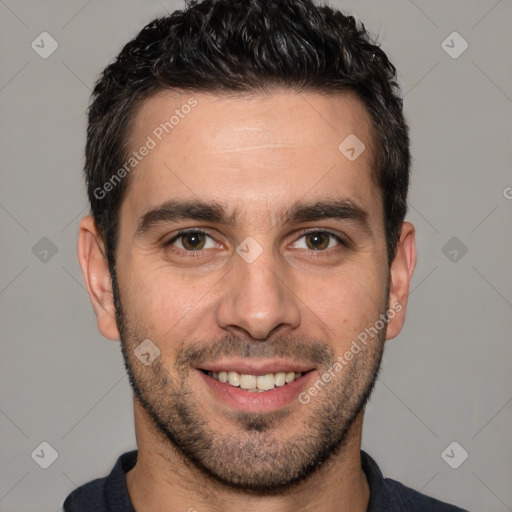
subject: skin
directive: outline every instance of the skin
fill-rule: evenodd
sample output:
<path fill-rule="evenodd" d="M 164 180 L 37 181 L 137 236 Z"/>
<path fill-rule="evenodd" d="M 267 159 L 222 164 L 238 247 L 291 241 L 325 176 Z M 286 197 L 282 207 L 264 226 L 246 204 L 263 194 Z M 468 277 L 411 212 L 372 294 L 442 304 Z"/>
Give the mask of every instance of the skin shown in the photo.
<path fill-rule="evenodd" d="M 104 244 L 90 216 L 81 220 L 78 251 L 80 263 L 101 333 L 110 340 L 122 339 L 125 361 L 145 405 L 134 395 L 135 428 L 139 453 L 137 466 L 126 475 L 129 494 L 137 511 L 164 510 L 230 511 L 249 510 L 274 511 L 311 510 L 366 511 L 370 491 L 359 459 L 365 401 L 376 376 L 385 340 L 397 336 L 404 323 L 409 287 L 416 261 L 414 226 L 404 221 L 395 258 L 389 266 L 387 259 L 381 194 L 372 176 L 370 119 L 363 104 L 349 93 L 326 96 L 277 90 L 264 96 L 218 96 L 194 92 L 198 105 L 136 166 L 120 211 L 120 232 L 117 256 L 117 278 L 123 313 L 116 319 L 111 278 L 106 264 Z M 203 362 L 235 358 L 256 361 L 277 359 L 302 363 L 311 368 L 306 389 L 350 347 L 351 342 L 394 304 L 401 307 L 384 329 L 305 405 L 295 400 L 273 411 L 241 411 L 229 406 L 213 393 L 186 355 L 201 354 Z M 142 234 L 136 234 L 142 216 L 171 199 L 214 200 L 235 217 L 234 225 L 186 219 L 158 223 Z M 326 219 L 288 224 L 281 213 L 298 201 L 311 203 L 327 199 L 347 199 L 366 212 L 367 230 L 351 219 Z M 138 148 L 161 122 L 187 102 L 191 95 L 165 92 L 148 99 L 137 113 L 130 138 L 133 149 Z M 213 442 L 202 457 L 203 470 L 183 455 L 155 423 L 154 413 L 186 443 L 191 436 L 179 414 L 179 404 L 185 404 L 204 437 Z M 185 254 L 184 238 L 169 247 L 162 245 L 183 228 L 205 229 L 213 239 L 193 257 Z M 304 478 L 285 483 L 285 475 L 295 475 L 327 441 L 333 441 L 331 455 Z M 142 366 L 132 353 L 141 341 L 149 337 L 161 353 L 152 365 Z M 352 163 L 337 148 L 349 134 L 356 134 L 367 149 Z M 312 240 L 301 233 L 303 229 L 337 234 L 350 242 L 345 247 L 329 236 L 327 248 L 310 249 Z M 263 252 L 249 264 L 235 250 L 248 236 L 256 240 Z M 256 489 L 263 481 L 276 483 L 273 489 Z M 321 432 L 323 419 L 337 432 Z M 313 348 L 321 350 L 324 357 L 314 362 Z"/>

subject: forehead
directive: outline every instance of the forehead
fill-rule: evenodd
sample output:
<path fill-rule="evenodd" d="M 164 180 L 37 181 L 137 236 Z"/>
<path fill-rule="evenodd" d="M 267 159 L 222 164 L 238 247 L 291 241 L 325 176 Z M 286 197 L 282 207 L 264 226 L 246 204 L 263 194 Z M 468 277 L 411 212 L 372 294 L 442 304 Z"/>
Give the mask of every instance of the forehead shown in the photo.
<path fill-rule="evenodd" d="M 372 146 L 370 118 L 362 102 L 350 93 L 327 95 L 281 91 L 260 95 L 220 95 L 164 91 L 143 102 L 135 117 L 128 142 L 131 152 L 137 152 L 137 165 L 132 173 L 122 209 L 138 215 L 173 198 L 185 199 L 214 200 L 247 220 L 264 211 L 275 213 L 294 202 L 328 196 L 342 196 L 360 204 L 367 204 L 370 215 L 380 213 L 380 194 L 374 182 L 371 164 Z M 146 151 L 138 151 L 145 147 L 151 148 Z"/>

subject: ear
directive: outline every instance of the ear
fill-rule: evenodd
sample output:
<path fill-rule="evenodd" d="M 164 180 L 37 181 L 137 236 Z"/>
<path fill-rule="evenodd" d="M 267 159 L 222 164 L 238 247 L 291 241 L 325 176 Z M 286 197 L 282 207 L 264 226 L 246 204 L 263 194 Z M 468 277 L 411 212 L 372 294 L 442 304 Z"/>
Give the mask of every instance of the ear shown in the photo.
<path fill-rule="evenodd" d="M 395 312 L 394 316 L 389 315 L 386 339 L 391 339 L 397 336 L 401 331 L 405 321 L 406 311 L 410 285 L 416 263 L 416 255 L 415 232 L 414 226 L 408 222 L 404 222 L 401 227 L 401 232 L 394 259 L 391 264 L 390 273 L 390 282 L 389 305 L 390 310 Z"/>
<path fill-rule="evenodd" d="M 120 338 L 115 317 L 115 309 L 112 290 L 111 276 L 108 267 L 107 259 L 103 241 L 97 229 L 92 216 L 87 216 L 81 220 L 79 229 L 78 252 L 79 261 L 87 290 L 97 319 L 98 329 L 105 338 L 112 340 L 119 340 Z"/>

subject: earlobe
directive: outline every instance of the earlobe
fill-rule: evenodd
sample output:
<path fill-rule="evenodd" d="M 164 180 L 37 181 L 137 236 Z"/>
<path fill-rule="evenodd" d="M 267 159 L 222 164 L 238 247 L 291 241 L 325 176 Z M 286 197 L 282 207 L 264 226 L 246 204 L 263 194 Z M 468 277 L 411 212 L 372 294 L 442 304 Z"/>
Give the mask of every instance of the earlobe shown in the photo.
<path fill-rule="evenodd" d="M 391 339 L 397 336 L 400 332 L 404 324 L 410 285 L 415 267 L 416 261 L 415 228 L 410 222 L 403 222 L 394 260 L 391 264 L 390 277 L 389 307 L 395 311 L 394 317 L 389 320 L 386 339 Z"/>
<path fill-rule="evenodd" d="M 111 340 L 120 340 L 115 315 L 115 307 L 113 298 L 111 278 L 103 241 L 97 229 L 92 216 L 87 216 L 81 220 L 79 229 L 78 256 L 85 284 L 97 319 L 98 328 L 103 336 Z"/>

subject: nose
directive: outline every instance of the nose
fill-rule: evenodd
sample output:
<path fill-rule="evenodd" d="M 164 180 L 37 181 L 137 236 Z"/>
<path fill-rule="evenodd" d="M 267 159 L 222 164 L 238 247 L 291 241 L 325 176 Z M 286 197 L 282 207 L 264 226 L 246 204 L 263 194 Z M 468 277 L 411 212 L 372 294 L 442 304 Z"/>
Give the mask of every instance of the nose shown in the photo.
<path fill-rule="evenodd" d="M 223 293 L 216 312 L 218 327 L 238 335 L 240 330 L 244 331 L 254 339 L 263 341 L 280 328 L 294 329 L 301 324 L 301 314 L 298 304 L 299 300 L 292 290 L 291 283 L 287 283 L 286 269 L 277 265 L 269 254 L 263 252 L 256 260 L 249 263 L 239 256 L 235 255 L 234 269 L 226 275 L 226 282 L 222 283 Z"/>

